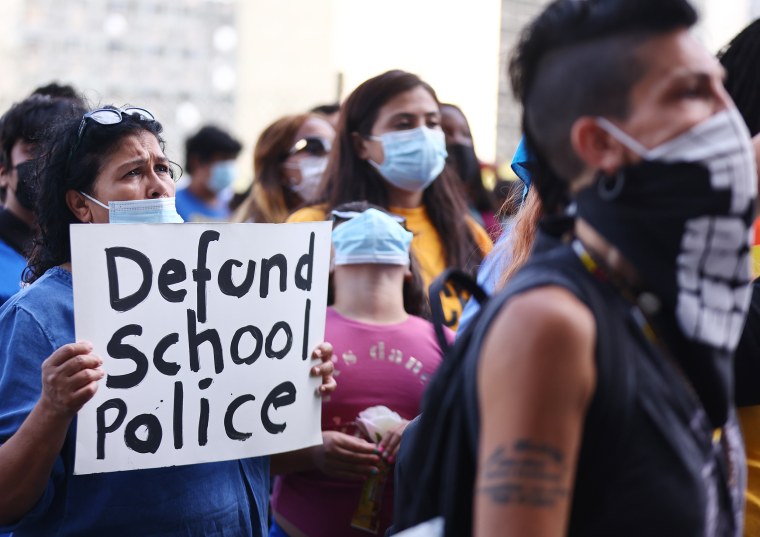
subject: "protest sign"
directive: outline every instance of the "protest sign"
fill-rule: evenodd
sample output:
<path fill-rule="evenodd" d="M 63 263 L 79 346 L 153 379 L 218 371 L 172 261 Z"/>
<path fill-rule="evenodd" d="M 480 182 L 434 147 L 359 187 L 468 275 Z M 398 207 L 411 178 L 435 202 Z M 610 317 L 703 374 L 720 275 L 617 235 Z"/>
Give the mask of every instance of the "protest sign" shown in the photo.
<path fill-rule="evenodd" d="M 331 226 L 329 222 L 298 224 L 229 224 L 71 225 L 71 236 L 76 338 L 93 342 L 95 352 L 103 358 L 105 374 L 96 394 L 77 415 L 75 473 L 82 474 L 160 467 L 245 458 L 297 449 L 321 443 L 321 400 L 315 395 L 322 378 L 310 377 L 311 351 L 324 337 Z"/>

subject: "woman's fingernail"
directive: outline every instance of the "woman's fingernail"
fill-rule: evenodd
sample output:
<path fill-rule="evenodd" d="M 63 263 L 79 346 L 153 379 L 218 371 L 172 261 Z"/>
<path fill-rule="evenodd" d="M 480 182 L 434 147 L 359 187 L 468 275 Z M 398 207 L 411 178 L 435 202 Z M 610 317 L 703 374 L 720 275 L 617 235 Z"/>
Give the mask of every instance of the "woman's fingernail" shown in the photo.
<path fill-rule="evenodd" d="M 391 464 L 393 464 L 395 461 L 395 456 L 391 456 L 386 460 Z"/>
<path fill-rule="evenodd" d="M 373 475 L 377 475 L 379 473 L 378 469 L 373 467 L 372 469 L 371 467 L 370 473 Z"/>
<path fill-rule="evenodd" d="M 379 453 L 383 453 L 384 449 L 384 447 L 383 446 L 379 446 L 377 449 L 377 450 Z"/>

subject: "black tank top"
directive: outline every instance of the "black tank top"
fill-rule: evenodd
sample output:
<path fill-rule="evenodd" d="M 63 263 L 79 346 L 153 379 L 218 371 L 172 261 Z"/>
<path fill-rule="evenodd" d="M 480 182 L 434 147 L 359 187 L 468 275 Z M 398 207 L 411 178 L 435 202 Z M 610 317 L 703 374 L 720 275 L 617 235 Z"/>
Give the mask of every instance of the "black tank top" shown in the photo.
<path fill-rule="evenodd" d="M 664 537 L 738 537 L 741 533 L 745 476 L 743 447 L 734 411 L 721 431 L 713 431 L 699 400 L 683 374 L 669 357 L 643 334 L 638 312 L 615 287 L 591 274 L 569 245 L 561 245 L 533 255 L 528 263 L 510 282 L 502 293 L 510 297 L 538 287 L 559 286 L 568 290 L 590 309 L 596 321 L 596 389 L 586 415 L 573 493 L 568 536 Z M 481 316 L 474 341 L 483 342 L 489 325 L 504 300 L 492 299 Z M 468 403 L 478 409 L 474 375 L 469 375 Z M 466 358 L 476 361 L 480 349 L 472 349 Z M 538 252 L 547 237 L 539 237 Z"/>

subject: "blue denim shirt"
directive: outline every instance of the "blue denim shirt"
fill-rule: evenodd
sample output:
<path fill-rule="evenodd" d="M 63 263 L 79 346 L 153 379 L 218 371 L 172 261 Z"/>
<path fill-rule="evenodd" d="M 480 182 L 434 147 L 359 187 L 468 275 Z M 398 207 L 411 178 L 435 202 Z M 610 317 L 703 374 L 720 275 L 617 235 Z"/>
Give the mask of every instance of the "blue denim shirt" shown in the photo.
<path fill-rule="evenodd" d="M 35 506 L 15 525 L 0 527 L 0 533 L 12 531 L 14 536 L 36 535 L 125 537 L 138 535 L 187 536 L 266 536 L 269 484 L 269 462 L 267 457 L 175 467 L 86 475 L 73 475 L 76 419 L 67 434 L 63 448 L 54 465 L 46 490 Z M 75 340 L 71 273 L 58 267 L 51 269 L 36 282 L 10 299 L 0 311 L 0 445 L 9 439 L 18 429 L 38 400 L 41 392 L 41 363 L 56 349 Z"/>
<path fill-rule="evenodd" d="M 22 274 L 27 264 L 27 260 L 4 241 L 0 239 L 0 306 L 2 304 L 21 289 Z"/>

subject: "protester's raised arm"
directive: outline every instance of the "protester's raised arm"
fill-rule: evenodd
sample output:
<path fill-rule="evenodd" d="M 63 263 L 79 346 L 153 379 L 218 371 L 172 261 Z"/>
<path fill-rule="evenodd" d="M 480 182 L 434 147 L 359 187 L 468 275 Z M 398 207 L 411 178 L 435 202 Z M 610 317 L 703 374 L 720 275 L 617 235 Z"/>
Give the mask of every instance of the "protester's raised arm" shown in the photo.
<path fill-rule="evenodd" d="M 20 427 L 0 448 L 0 526 L 14 523 L 33 507 L 47 487 L 53 466 L 61 450 L 68 428 L 77 412 L 97 391 L 97 382 L 103 377 L 102 359 L 92 353 L 92 345 L 86 341 L 62 346 L 42 363 L 42 393 L 39 400 Z"/>

